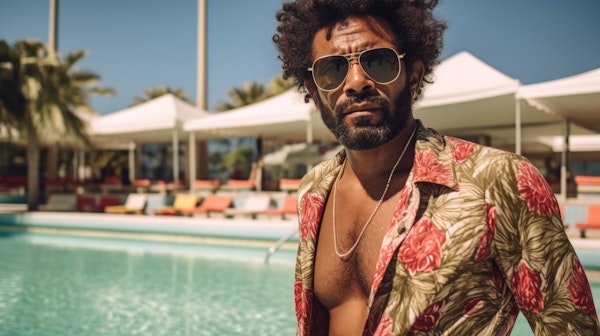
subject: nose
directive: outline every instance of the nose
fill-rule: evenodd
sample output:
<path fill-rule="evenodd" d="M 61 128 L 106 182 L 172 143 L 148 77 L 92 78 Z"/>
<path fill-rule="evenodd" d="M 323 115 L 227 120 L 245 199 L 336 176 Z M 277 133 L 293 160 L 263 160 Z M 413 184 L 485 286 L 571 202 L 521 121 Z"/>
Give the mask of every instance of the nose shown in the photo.
<path fill-rule="evenodd" d="M 366 74 L 358 62 L 358 60 L 351 60 L 350 63 L 350 68 L 347 75 L 344 85 L 344 92 L 348 95 L 355 95 L 360 94 L 371 91 L 375 88 L 375 84 L 371 78 Z"/>

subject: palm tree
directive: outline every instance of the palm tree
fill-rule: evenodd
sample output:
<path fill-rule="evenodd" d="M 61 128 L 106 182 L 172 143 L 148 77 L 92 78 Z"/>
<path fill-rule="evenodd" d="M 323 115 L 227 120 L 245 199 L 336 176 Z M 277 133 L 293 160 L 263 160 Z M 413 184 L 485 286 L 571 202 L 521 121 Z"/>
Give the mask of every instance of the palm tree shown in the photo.
<path fill-rule="evenodd" d="M 28 210 L 36 210 L 39 199 L 39 171 L 40 151 L 41 145 L 54 145 L 58 143 L 68 143 L 79 146 L 90 146 L 91 142 L 87 134 L 85 121 L 81 119 L 82 113 L 93 112 L 88 103 L 89 94 L 98 94 L 109 95 L 114 94 L 113 90 L 96 86 L 101 78 L 93 72 L 75 70 L 74 65 L 86 56 L 85 50 L 67 54 L 63 59 L 53 55 L 49 55 L 46 47 L 39 40 L 18 40 L 12 46 L 0 39 L 0 115 L 5 126 L 16 129 L 26 142 L 27 170 Z"/>
<path fill-rule="evenodd" d="M 215 110 L 223 112 L 255 103 L 284 92 L 294 86 L 293 80 L 285 80 L 280 75 L 271 80 L 266 87 L 262 84 L 258 82 L 246 83 L 241 87 L 235 87 L 228 92 L 231 102 L 219 101 Z M 222 167 L 229 170 L 233 170 L 235 166 L 247 161 L 243 156 L 247 154 L 248 145 L 245 146 L 246 151 L 239 149 L 247 139 L 238 139 L 237 144 L 231 145 L 229 140 L 215 140 L 223 143 L 227 142 L 228 147 L 236 147 L 238 150 L 231 151 L 223 157 L 227 159 L 221 162 Z M 256 151 L 259 151 L 258 147 L 263 147 L 257 143 L 263 140 L 257 138 Z M 212 159 L 219 160 L 219 156 L 211 156 Z M 214 166 L 220 162 L 211 162 Z M 258 159 L 258 154 L 254 156 Z M 252 163 L 252 159 L 250 161 L 246 163 Z"/>
<path fill-rule="evenodd" d="M 242 87 L 235 87 L 228 92 L 229 97 L 231 98 L 231 102 L 222 101 L 218 101 L 217 105 L 215 110 L 220 112 L 229 110 L 237 108 L 251 104 L 262 100 L 267 97 L 266 92 L 267 92 L 264 85 L 256 81 L 251 83 L 244 83 Z"/>
<path fill-rule="evenodd" d="M 266 88 L 267 93 L 267 97 L 275 96 L 284 92 L 290 89 L 295 86 L 293 78 L 283 79 L 283 76 L 276 76 L 269 82 Z"/>
<path fill-rule="evenodd" d="M 282 76 L 276 76 L 266 86 L 258 82 L 245 83 L 240 87 L 235 87 L 228 92 L 231 101 L 218 101 L 215 110 L 221 112 L 230 110 L 255 103 L 287 91 L 295 85 L 292 79 L 285 80 Z"/>
<path fill-rule="evenodd" d="M 193 103 L 187 98 L 187 93 L 182 89 L 173 89 L 168 86 L 156 86 L 158 87 L 153 87 L 145 90 L 143 97 L 135 97 L 132 106 L 157 98 L 163 95 L 168 93 L 172 94 L 178 98 L 189 103 Z"/>

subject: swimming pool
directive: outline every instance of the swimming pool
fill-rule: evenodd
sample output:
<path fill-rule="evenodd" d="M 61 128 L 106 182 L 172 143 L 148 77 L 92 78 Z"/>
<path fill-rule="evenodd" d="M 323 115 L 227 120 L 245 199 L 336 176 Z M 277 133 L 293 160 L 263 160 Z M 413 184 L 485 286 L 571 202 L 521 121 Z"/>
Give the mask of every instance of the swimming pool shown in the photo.
<path fill-rule="evenodd" d="M 296 323 L 292 296 L 295 250 L 287 248 L 280 250 L 271 257 L 269 265 L 264 263 L 266 250 L 264 246 L 218 245 L 193 242 L 166 242 L 123 238 L 108 238 L 74 235 L 28 233 L 17 230 L 4 231 L 0 231 L 0 335 L 260 335 L 294 335 Z M 600 253 L 596 250 L 577 250 L 585 269 L 600 269 Z M 534 335 L 521 314 L 511 335 Z M 596 307 L 600 307 L 600 278 L 590 278 Z M 188 229 L 169 222 L 169 231 L 183 232 Z M 284 227 L 272 234 L 276 237 L 290 228 Z M 239 230 L 234 227 L 219 230 Z"/>
<path fill-rule="evenodd" d="M 117 241 L 105 239 L 33 234 L 4 234 L 0 236 L 0 335 L 267 335 L 295 335 L 295 315 L 293 309 L 293 287 L 294 251 L 282 250 L 274 254 L 269 264 L 264 263 L 265 250 L 261 248 L 250 248 L 161 243 L 144 241 Z"/>

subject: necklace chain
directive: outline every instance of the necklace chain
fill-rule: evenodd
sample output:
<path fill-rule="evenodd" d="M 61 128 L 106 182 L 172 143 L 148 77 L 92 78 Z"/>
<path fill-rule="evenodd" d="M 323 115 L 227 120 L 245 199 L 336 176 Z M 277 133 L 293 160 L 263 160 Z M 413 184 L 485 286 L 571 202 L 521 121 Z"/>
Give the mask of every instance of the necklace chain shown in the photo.
<path fill-rule="evenodd" d="M 386 186 L 377 204 L 364 225 L 355 242 L 349 250 L 343 253 L 339 252 L 337 241 L 336 224 L 336 197 L 337 185 L 342 175 L 346 165 L 347 159 L 343 163 L 334 183 L 333 190 L 333 210 L 332 208 L 333 239 L 335 252 L 338 257 L 342 259 L 353 253 L 370 223 L 382 204 L 390 186 L 394 174 L 396 169 L 403 157 L 416 132 L 416 126 L 412 133 L 398 159 L 393 167 L 387 180 Z"/>

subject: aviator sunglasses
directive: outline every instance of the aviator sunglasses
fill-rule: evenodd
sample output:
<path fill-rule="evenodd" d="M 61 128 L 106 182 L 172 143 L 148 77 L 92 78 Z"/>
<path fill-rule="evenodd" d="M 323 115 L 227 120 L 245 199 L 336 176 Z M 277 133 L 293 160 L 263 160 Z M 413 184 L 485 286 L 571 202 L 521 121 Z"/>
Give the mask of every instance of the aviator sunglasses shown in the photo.
<path fill-rule="evenodd" d="M 312 73 L 313 79 L 317 87 L 323 91 L 333 91 L 340 87 L 346 78 L 350 68 L 350 61 L 357 59 L 358 63 L 366 75 L 374 81 L 380 84 L 388 84 L 396 80 L 400 74 L 401 68 L 400 59 L 404 57 L 405 53 L 400 55 L 394 50 L 390 48 L 377 48 L 365 50 L 360 52 L 343 55 L 329 55 L 318 58 L 313 63 L 312 67 L 306 69 Z"/>

